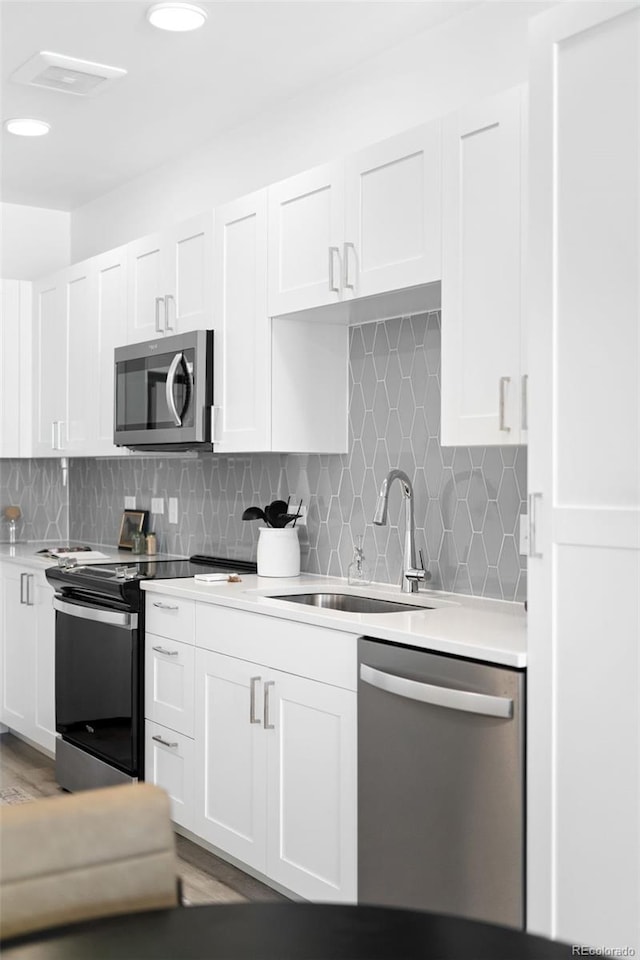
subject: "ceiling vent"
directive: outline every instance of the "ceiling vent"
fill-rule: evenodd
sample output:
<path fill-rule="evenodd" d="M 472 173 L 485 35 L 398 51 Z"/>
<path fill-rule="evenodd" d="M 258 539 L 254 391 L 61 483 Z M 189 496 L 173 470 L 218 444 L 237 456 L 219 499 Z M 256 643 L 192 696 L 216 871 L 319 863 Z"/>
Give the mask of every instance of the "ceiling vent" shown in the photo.
<path fill-rule="evenodd" d="M 101 93 L 117 80 L 126 75 L 126 70 L 45 51 L 41 51 L 29 60 L 11 75 L 11 80 L 15 82 L 59 91 L 77 96 L 92 97 Z"/>

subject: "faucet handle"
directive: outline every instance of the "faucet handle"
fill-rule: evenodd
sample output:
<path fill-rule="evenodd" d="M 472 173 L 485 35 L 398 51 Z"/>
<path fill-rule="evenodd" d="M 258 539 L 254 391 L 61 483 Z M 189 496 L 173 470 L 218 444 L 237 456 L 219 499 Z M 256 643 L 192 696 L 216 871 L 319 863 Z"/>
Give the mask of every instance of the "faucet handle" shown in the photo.
<path fill-rule="evenodd" d="M 426 570 L 422 548 L 419 548 L 419 553 L 421 568 L 424 570 Z"/>

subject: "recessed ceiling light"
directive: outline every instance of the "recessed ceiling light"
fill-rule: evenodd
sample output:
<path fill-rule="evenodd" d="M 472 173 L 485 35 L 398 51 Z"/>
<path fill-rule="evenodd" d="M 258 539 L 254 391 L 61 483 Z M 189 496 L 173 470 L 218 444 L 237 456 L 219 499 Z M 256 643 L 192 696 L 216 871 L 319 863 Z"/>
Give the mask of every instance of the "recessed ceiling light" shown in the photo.
<path fill-rule="evenodd" d="M 50 131 L 50 125 L 46 122 L 41 120 L 29 118 L 13 118 L 5 121 L 4 125 L 6 130 L 10 133 L 21 136 L 34 137 L 45 135 Z"/>
<path fill-rule="evenodd" d="M 163 30 L 182 32 L 193 30 L 201 27 L 206 20 L 207 14 L 205 10 L 193 4 L 178 2 L 160 2 L 150 7 L 147 13 L 147 18 L 152 25 Z"/>

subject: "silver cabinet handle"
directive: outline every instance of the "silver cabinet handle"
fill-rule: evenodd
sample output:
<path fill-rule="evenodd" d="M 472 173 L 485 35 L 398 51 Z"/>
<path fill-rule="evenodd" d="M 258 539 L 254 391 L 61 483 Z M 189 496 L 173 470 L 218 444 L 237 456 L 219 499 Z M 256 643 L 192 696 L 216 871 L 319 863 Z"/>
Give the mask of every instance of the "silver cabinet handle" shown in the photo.
<path fill-rule="evenodd" d="M 28 576 L 26 572 L 20 573 L 20 605 L 25 604 L 24 593 L 24 579 Z"/>
<path fill-rule="evenodd" d="M 61 435 L 62 421 L 52 421 L 51 425 L 52 429 L 52 439 L 51 446 L 52 450 L 62 450 L 61 439 Z"/>
<path fill-rule="evenodd" d="M 175 328 L 169 322 L 170 311 L 169 306 L 171 300 L 174 304 L 174 314 L 175 312 L 175 298 L 170 294 L 166 294 L 164 299 L 165 303 L 165 331 L 169 331 L 174 332 Z"/>
<path fill-rule="evenodd" d="M 152 740 L 157 742 L 167 747 L 173 748 L 177 748 L 179 746 L 178 742 L 172 742 L 165 740 L 159 735 L 153 735 Z"/>
<path fill-rule="evenodd" d="M 51 421 L 51 449 L 54 450 L 56 449 L 56 421 Z"/>
<path fill-rule="evenodd" d="M 510 432 L 510 427 L 505 424 L 506 385 L 510 383 L 511 379 L 512 378 L 508 377 L 501 377 L 499 381 L 499 430 L 505 432 Z"/>
<path fill-rule="evenodd" d="M 182 426 L 182 419 L 178 412 L 175 404 L 174 391 L 175 381 L 177 370 L 181 362 L 183 362 L 184 358 L 182 353 L 177 353 L 171 362 L 167 376 L 166 383 L 166 401 L 174 420 L 176 426 Z"/>
<path fill-rule="evenodd" d="M 355 245 L 350 242 L 345 242 L 343 245 L 344 271 L 345 271 L 344 288 L 352 290 L 356 289 L 354 283 L 350 282 L 349 275 L 349 250 L 352 250 L 355 258 Z"/>
<path fill-rule="evenodd" d="M 338 246 L 331 246 L 328 248 L 329 260 L 329 289 L 334 292 L 339 293 L 340 291 L 340 276 L 336 285 L 334 266 L 335 261 L 334 259 L 337 254 L 338 258 L 338 262 L 340 254 Z"/>
<path fill-rule="evenodd" d="M 161 333 L 163 332 L 163 328 L 160 324 L 160 304 L 164 304 L 164 297 L 155 297 L 155 328 L 156 332 Z"/>
<path fill-rule="evenodd" d="M 269 696 L 269 689 L 275 685 L 275 681 L 268 681 L 264 683 L 264 729 L 275 729 L 275 725 L 270 722 L 269 709 L 270 705 Z"/>
<path fill-rule="evenodd" d="M 542 500 L 542 492 L 529 493 L 528 500 L 529 532 L 529 557 L 534 558 L 542 558 L 543 554 L 538 550 L 536 541 L 537 539 L 537 525 L 536 504 Z"/>
<path fill-rule="evenodd" d="M 152 605 L 157 608 L 161 609 L 170 610 L 179 610 L 179 605 L 175 605 L 169 604 L 159 601 L 154 601 Z"/>
<path fill-rule="evenodd" d="M 26 604 L 24 605 L 30 606 L 34 605 L 31 594 L 31 585 L 34 578 L 34 574 L 30 574 L 26 573 Z"/>
<path fill-rule="evenodd" d="M 179 652 L 175 650 L 168 650 L 162 647 L 158 646 L 152 646 L 152 650 L 160 653 L 167 656 L 178 656 Z"/>
<path fill-rule="evenodd" d="M 256 696 L 256 684 L 262 680 L 260 676 L 250 677 L 250 713 L 249 722 L 252 724 L 260 724 L 262 721 L 255 716 Z"/>
<path fill-rule="evenodd" d="M 523 374 L 521 380 L 521 430 L 528 430 L 528 374 Z"/>
<path fill-rule="evenodd" d="M 417 681 L 383 672 L 365 664 L 360 665 L 360 676 L 363 682 L 389 693 L 433 705 L 465 712 L 504 718 L 511 718 L 513 714 L 513 699 L 454 689 Z"/>

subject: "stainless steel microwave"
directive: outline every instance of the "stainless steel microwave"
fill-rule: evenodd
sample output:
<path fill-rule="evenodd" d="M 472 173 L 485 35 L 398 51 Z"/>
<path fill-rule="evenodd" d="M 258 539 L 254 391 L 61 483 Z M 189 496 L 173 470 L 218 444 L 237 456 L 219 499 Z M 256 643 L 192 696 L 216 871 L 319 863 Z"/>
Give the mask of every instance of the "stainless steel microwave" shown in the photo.
<path fill-rule="evenodd" d="M 115 395 L 114 444 L 141 451 L 211 449 L 211 418 L 213 402 L 213 330 L 200 330 L 121 347 L 115 350 Z"/>

